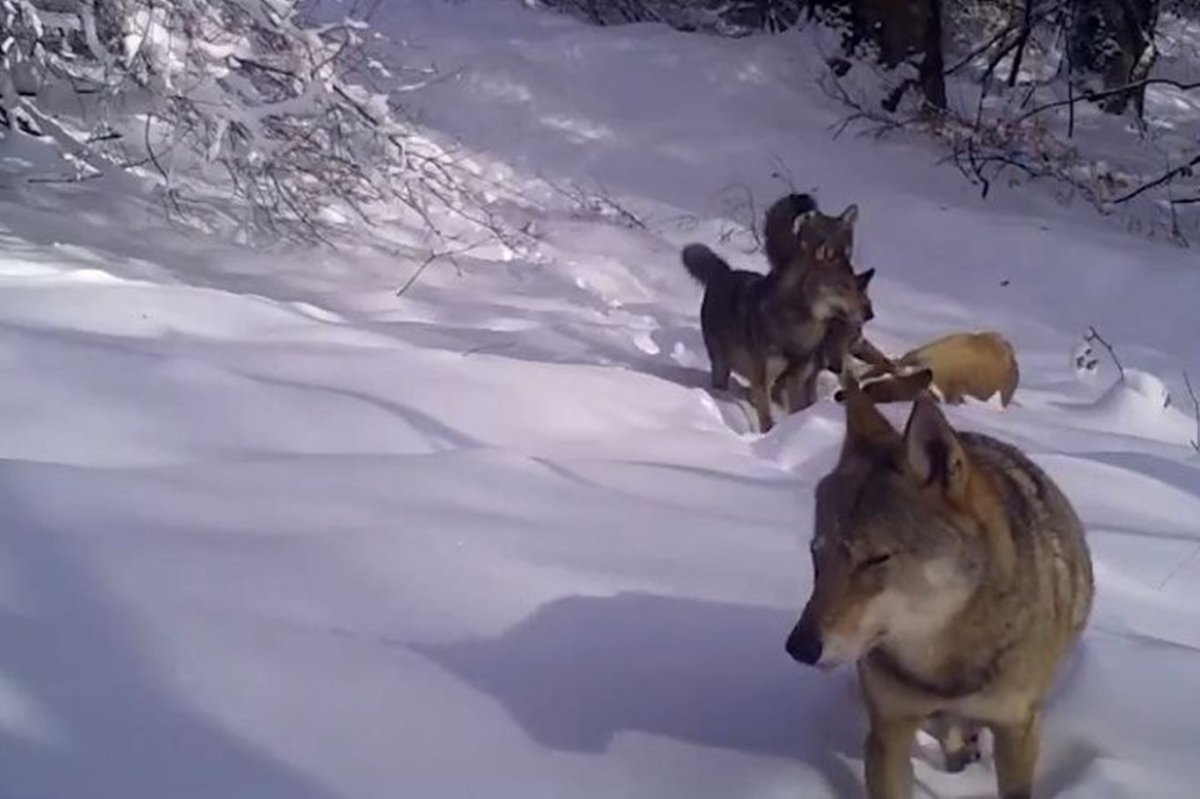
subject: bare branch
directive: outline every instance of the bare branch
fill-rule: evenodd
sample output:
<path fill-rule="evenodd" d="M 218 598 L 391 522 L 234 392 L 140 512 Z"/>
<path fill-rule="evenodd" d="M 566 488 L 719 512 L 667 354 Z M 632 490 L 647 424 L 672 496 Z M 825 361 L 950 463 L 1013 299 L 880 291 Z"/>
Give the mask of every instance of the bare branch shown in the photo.
<path fill-rule="evenodd" d="M 645 222 L 610 195 L 604 186 L 598 183 L 596 190 L 589 190 L 574 182 L 568 182 L 565 186 L 546 179 L 546 184 L 554 191 L 572 202 L 578 212 L 603 218 L 616 218 L 625 227 L 647 230 Z"/>
<path fill-rule="evenodd" d="M 1125 372 L 1121 363 L 1112 345 L 1098 333 L 1094 327 L 1089 326 L 1089 333 L 1085 336 L 1085 340 L 1089 343 L 1098 343 L 1105 348 L 1116 366 L 1119 374 L 1119 382 L 1123 384 L 1125 381 Z"/>
<path fill-rule="evenodd" d="M 1066 106 L 1071 106 L 1079 102 L 1093 102 L 1134 91 L 1138 89 L 1152 85 L 1168 85 L 1183 91 L 1189 91 L 1200 88 L 1200 81 L 1187 83 L 1165 78 L 1147 78 L 1142 80 L 1131 82 L 1119 87 L 1106 90 L 1086 92 L 1078 95 L 1069 96 L 1068 99 L 1051 102 L 1036 107 L 1016 118 L 1013 124 L 1017 124 L 1046 111 Z"/>
<path fill-rule="evenodd" d="M 1178 177 L 1192 174 L 1192 168 L 1200 163 L 1200 155 L 1196 155 L 1185 164 L 1167 171 L 1155 179 L 1144 183 L 1136 189 L 1112 200 L 1113 205 L 1120 204 L 1131 200 L 1149 190 L 1170 182 Z"/>
<path fill-rule="evenodd" d="M 1198 452 L 1200 452 L 1200 402 L 1190 380 L 1189 373 L 1185 370 L 1183 373 L 1184 381 L 1192 403 L 1196 424 L 1196 438 L 1190 441 L 1191 446 Z"/>

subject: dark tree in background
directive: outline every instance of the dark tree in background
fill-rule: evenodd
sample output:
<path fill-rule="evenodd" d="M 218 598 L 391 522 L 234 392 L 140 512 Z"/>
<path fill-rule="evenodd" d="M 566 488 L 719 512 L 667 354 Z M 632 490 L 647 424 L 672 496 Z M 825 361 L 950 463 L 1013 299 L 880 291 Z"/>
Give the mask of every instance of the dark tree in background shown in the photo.
<path fill-rule="evenodd" d="M 1146 80 L 1156 56 L 1153 40 L 1159 16 L 1159 0 L 1071 0 L 1068 39 L 1068 57 L 1075 77 L 1081 75 L 1085 78 L 1096 76 L 1100 78 L 1104 89 L 1111 90 Z M 1142 114 L 1145 87 L 1142 85 L 1127 92 L 1121 92 L 1106 97 L 1102 104 L 1105 111 L 1116 114 L 1124 113 L 1131 99 Z"/>
<path fill-rule="evenodd" d="M 731 35 L 762 31 L 779 32 L 813 18 L 842 31 L 842 57 L 833 64 L 836 72 L 848 69 L 850 56 L 867 57 L 888 71 L 906 63 L 916 68 L 918 85 L 927 108 L 946 109 L 945 67 L 952 44 L 962 51 L 955 56 L 977 54 L 989 64 L 981 79 L 989 83 L 1001 62 L 1008 58 L 1006 85 L 1016 86 L 1034 34 L 1039 30 L 1065 42 L 1069 78 L 1083 94 L 1097 88 L 1108 92 L 1146 79 L 1157 55 L 1153 44 L 1161 0 L 895 0 L 543 0 L 544 5 L 574 12 L 599 25 L 658 20 L 681 29 Z M 1144 85 L 1127 91 L 1106 94 L 1100 106 L 1109 113 L 1123 114 L 1131 100 L 1140 111 Z M 1177 10 L 1185 11 L 1195 0 L 1173 0 Z M 951 42 L 950 29 L 960 33 Z"/>
<path fill-rule="evenodd" d="M 836 52 L 826 54 L 829 72 L 818 78 L 823 89 L 850 109 L 845 123 L 859 122 L 878 134 L 914 124 L 941 144 L 956 167 L 986 197 L 994 185 L 1046 180 L 1056 185 L 1055 196 L 1065 203 L 1079 198 L 1106 214 L 1126 207 L 1129 226 L 1186 244 L 1185 230 L 1200 233 L 1200 124 L 1185 119 L 1191 101 L 1180 100 L 1177 93 L 1200 92 L 1200 82 L 1191 78 L 1200 53 L 1193 53 L 1187 39 L 1200 17 L 1200 0 L 526 0 L 581 16 L 599 25 L 651 20 L 701 34 L 735 36 L 818 25 L 838 33 Z M 1148 86 L 1154 86 L 1155 106 L 1147 107 Z"/>

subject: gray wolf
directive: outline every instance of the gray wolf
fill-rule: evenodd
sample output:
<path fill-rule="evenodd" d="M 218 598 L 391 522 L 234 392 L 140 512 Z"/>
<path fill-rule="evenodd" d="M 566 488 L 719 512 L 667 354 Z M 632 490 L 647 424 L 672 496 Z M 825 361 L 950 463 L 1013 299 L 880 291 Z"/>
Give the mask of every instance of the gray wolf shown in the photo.
<path fill-rule="evenodd" d="M 811 596 L 785 645 L 796 661 L 826 669 L 855 662 L 871 726 L 865 744 L 866 787 L 870 799 L 909 799 L 914 784 L 909 746 L 918 727 L 927 722 L 939 736 L 950 763 L 969 745 L 969 731 L 983 724 L 994 732 L 998 792 L 1003 799 L 1031 799 L 1044 703 L 1061 661 L 1078 640 L 1090 614 L 1094 589 L 1092 564 L 1082 525 L 1070 502 L 1050 477 L 1017 448 L 984 434 L 954 430 L 932 399 L 917 398 L 902 434 L 894 428 L 850 375 L 843 374 L 846 430 L 838 464 L 818 483 L 811 553 L 814 579 Z"/>
<path fill-rule="evenodd" d="M 749 382 L 751 400 L 762 433 L 773 427 L 770 406 L 772 387 L 791 363 L 812 364 L 818 360 L 829 322 L 838 317 L 861 329 L 868 306 L 864 292 L 874 273 L 872 269 L 861 274 L 815 261 L 804 268 L 789 268 L 764 274 L 734 269 L 707 246 L 693 242 L 682 250 L 682 261 L 689 274 L 706 287 L 701 308 L 701 329 L 710 361 L 713 388 L 728 390 L 731 372 L 737 372 Z"/>
<path fill-rule="evenodd" d="M 824 214 L 810 195 L 791 193 L 776 200 L 764 213 L 764 249 L 771 272 L 811 263 L 814 259 L 829 263 L 836 261 L 845 268 L 850 268 L 854 242 L 854 226 L 858 216 L 857 204 L 848 205 L 841 214 L 834 216 Z"/>
<path fill-rule="evenodd" d="M 793 193 L 779 198 L 767 210 L 764 216 L 764 248 L 771 273 L 805 269 L 815 266 L 846 271 L 853 275 L 854 225 L 858 216 L 857 204 L 848 205 L 839 215 L 828 215 L 820 211 L 812 196 Z M 852 356 L 866 363 L 880 374 L 892 372 L 892 362 L 863 335 L 863 325 L 875 317 L 873 307 L 864 282 L 863 287 L 864 309 L 860 319 L 837 317 L 832 321 L 823 340 L 811 357 L 790 359 L 784 371 L 774 383 L 771 398 L 793 412 L 804 409 L 815 401 L 817 376 L 824 370 L 840 373 L 843 359 Z"/>
<path fill-rule="evenodd" d="M 798 223 L 807 216 L 814 215 L 813 225 L 810 229 L 815 233 L 836 219 L 819 213 L 816 201 L 808 194 L 790 193 L 778 199 L 764 213 L 764 230 L 763 245 L 770 271 L 777 271 L 789 265 L 799 254 L 799 242 L 796 229 Z M 850 245 L 852 245 L 852 220 Z"/>

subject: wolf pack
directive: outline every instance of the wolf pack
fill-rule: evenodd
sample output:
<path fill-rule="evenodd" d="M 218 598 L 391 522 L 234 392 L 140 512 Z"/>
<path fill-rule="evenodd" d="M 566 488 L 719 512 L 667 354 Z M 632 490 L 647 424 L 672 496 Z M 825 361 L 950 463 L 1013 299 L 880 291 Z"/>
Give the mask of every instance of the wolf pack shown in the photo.
<path fill-rule="evenodd" d="M 1090 616 L 1094 591 L 1092 563 L 1081 520 L 1058 485 L 1018 447 L 987 434 L 953 428 L 940 406 L 972 398 L 1009 407 L 1020 378 L 1013 346 L 997 331 L 954 332 L 891 359 L 863 334 L 874 313 L 868 292 L 875 270 L 855 271 L 853 256 L 857 205 L 828 216 L 809 194 L 790 193 L 772 203 L 763 220 L 766 272 L 735 269 L 706 245 L 692 242 L 681 250 L 684 268 L 705 287 L 699 316 L 714 389 L 729 391 L 733 373 L 744 379 L 760 431 L 771 430 L 775 405 L 796 414 L 816 403 L 819 375 L 830 371 L 841 384 L 832 397 L 844 407 L 845 431 L 837 463 L 817 484 L 811 546 L 812 590 L 798 621 L 786 639 L 786 651 L 795 661 L 825 670 L 853 663 L 868 722 L 863 758 L 869 799 L 910 799 L 915 775 L 910 753 L 916 733 L 923 729 L 938 741 L 945 770 L 958 772 L 980 758 L 987 730 L 1001 799 L 1032 798 L 1043 714 L 1051 690 Z M 911 402 L 904 429 L 897 429 L 877 405 Z"/>

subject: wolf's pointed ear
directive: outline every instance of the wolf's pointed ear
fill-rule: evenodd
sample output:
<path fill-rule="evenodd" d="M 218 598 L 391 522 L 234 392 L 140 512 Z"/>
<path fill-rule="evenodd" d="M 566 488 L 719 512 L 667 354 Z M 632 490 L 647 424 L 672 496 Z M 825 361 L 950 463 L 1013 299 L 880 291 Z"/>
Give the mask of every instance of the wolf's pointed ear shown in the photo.
<path fill-rule="evenodd" d="M 839 218 L 842 223 L 847 226 L 851 226 L 855 224 L 858 216 L 858 208 L 856 204 L 851 204 L 843 211 Z"/>
<path fill-rule="evenodd" d="M 868 285 L 871 281 L 875 273 L 875 269 L 871 268 L 861 273 L 856 274 L 855 277 L 858 288 L 861 291 L 865 291 Z"/>
<path fill-rule="evenodd" d="M 862 389 L 850 371 L 848 363 L 844 363 L 840 379 L 842 387 L 839 393 L 846 408 L 846 433 L 841 455 L 842 462 L 853 453 L 867 451 L 893 451 L 901 442 L 899 434 L 879 411 L 872 400 Z"/>
<path fill-rule="evenodd" d="M 967 465 L 965 453 L 957 437 L 935 402 L 927 398 L 919 398 L 915 402 L 904 433 L 905 448 L 908 462 L 917 480 L 923 485 L 937 484 L 952 497 L 960 496 L 967 477 Z M 932 379 L 932 372 L 925 369 Z"/>

